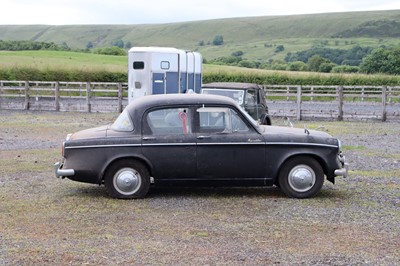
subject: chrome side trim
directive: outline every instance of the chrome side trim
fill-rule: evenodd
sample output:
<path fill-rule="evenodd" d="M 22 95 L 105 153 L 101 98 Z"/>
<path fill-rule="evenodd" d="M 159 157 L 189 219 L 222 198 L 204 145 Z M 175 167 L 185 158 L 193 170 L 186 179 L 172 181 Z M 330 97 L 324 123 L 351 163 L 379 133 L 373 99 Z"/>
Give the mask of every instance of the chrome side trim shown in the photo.
<path fill-rule="evenodd" d="M 288 142 L 267 142 L 264 144 L 269 145 L 283 145 L 300 146 L 318 146 L 323 147 L 338 148 L 338 146 L 336 145 L 325 144 L 313 143 L 306 143 Z"/>
<path fill-rule="evenodd" d="M 219 145 L 217 146 L 224 145 L 230 146 L 239 145 L 264 145 L 267 143 L 263 142 L 239 142 L 235 143 L 229 142 L 224 143 L 222 142 L 218 143 L 208 142 L 201 142 L 196 144 L 200 146 L 215 145 Z"/>
<path fill-rule="evenodd" d="M 111 145 L 91 145 L 83 146 L 85 145 L 79 146 L 69 146 L 64 148 L 67 149 L 73 149 L 90 148 L 101 148 L 124 147 L 140 147 L 143 145 L 139 144 L 119 144 L 113 145 L 109 144 Z"/>
<path fill-rule="evenodd" d="M 142 144 L 142 146 L 194 146 L 197 144 L 195 143 L 144 143 L 146 144 Z"/>
<path fill-rule="evenodd" d="M 153 146 L 185 146 L 192 145 L 190 146 L 198 145 L 202 146 L 207 145 L 230 145 L 228 146 L 237 145 L 282 145 L 289 146 L 287 145 L 294 146 L 305 146 L 324 147 L 337 148 L 339 146 L 326 144 L 310 143 L 285 142 L 266 142 L 250 141 L 248 142 L 236 142 L 238 143 L 230 142 L 204 142 L 194 143 L 196 142 L 190 143 L 155 143 L 133 144 L 128 144 L 104 145 L 70 146 L 64 148 L 67 149 L 71 149 L 94 148 L 102 148 L 125 147 L 130 147 Z"/>

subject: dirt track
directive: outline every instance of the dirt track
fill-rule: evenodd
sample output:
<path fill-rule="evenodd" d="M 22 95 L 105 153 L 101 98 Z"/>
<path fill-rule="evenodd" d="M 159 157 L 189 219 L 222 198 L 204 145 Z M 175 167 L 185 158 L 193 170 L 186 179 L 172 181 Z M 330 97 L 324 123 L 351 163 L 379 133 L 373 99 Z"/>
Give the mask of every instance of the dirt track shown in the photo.
<path fill-rule="evenodd" d="M 110 123 L 117 114 L 59 113 L 41 112 L 0 111 L 0 265 L 351 265 L 396 265 L 400 256 L 400 123 L 306 122 L 308 128 L 315 128 L 322 125 L 330 133 L 341 138 L 351 169 L 349 179 L 338 178 L 335 186 L 327 182 L 316 198 L 304 200 L 288 199 L 276 188 L 196 188 L 152 189 L 149 196 L 142 200 L 116 200 L 108 198 L 103 187 L 55 179 L 51 164 L 60 159 L 60 145 L 67 133 L 90 127 Z M 298 126 L 305 126 L 303 121 Z"/>

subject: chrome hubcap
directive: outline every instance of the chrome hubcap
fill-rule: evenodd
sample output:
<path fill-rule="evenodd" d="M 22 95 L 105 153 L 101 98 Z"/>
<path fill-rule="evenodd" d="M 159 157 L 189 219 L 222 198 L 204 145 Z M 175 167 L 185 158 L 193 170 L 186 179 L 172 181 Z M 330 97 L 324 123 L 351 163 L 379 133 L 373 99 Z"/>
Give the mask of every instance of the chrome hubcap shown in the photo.
<path fill-rule="evenodd" d="M 120 170 L 114 175 L 114 181 L 113 179 L 115 189 L 120 193 L 125 195 L 129 195 L 135 193 L 140 187 L 141 183 L 141 179 L 140 175 L 136 170 L 129 168 L 125 168 Z"/>
<path fill-rule="evenodd" d="M 314 185 L 316 181 L 315 173 L 314 173 L 313 169 L 306 165 L 298 165 L 291 170 L 288 177 L 289 184 L 291 188 L 297 192 L 304 192 L 310 190 Z"/>

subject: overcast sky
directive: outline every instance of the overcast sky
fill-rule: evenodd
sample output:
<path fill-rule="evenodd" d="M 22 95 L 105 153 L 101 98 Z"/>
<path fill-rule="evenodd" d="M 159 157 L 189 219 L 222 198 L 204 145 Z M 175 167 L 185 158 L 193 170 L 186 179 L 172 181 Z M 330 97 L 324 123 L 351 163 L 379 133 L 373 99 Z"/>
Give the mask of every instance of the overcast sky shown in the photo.
<path fill-rule="evenodd" d="M 65 25 L 70 24 L 133 24 L 166 23 L 236 17 L 261 16 L 305 14 L 356 11 L 381 10 L 391 10 L 400 9 L 400 0 L 239 0 L 120 0 L 2 0 L 0 4 L 0 25 L 29 24 Z"/>

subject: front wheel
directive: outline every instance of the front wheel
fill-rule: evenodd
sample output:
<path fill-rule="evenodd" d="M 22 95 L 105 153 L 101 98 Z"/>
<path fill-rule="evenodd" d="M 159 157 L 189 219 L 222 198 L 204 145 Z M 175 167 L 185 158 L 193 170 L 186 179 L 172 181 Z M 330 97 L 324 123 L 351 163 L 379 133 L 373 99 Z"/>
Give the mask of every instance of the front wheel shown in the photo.
<path fill-rule="evenodd" d="M 147 193 L 149 189 L 150 185 L 150 177 L 149 172 L 146 166 L 139 162 L 134 160 L 121 160 L 112 164 L 106 172 L 104 179 L 104 183 L 108 194 L 114 198 L 123 198 L 127 199 L 138 198 L 143 198 Z"/>
<path fill-rule="evenodd" d="M 281 189 L 288 197 L 297 198 L 308 198 L 313 196 L 318 193 L 321 189 L 324 181 L 324 175 L 323 170 L 321 166 L 314 158 L 307 156 L 303 156 L 301 157 L 295 157 L 288 160 L 283 166 L 280 172 L 278 181 Z"/>

